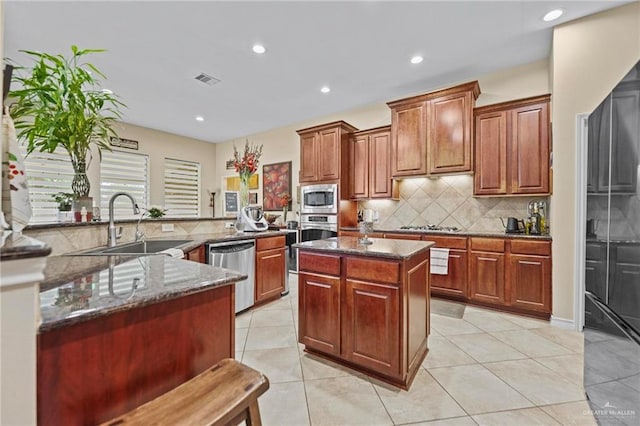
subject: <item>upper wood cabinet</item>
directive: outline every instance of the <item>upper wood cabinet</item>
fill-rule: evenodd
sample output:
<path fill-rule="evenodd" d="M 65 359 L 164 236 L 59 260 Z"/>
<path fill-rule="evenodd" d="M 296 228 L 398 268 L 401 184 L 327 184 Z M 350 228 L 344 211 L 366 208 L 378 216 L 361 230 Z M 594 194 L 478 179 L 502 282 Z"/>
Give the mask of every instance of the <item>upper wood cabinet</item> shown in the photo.
<path fill-rule="evenodd" d="M 351 166 L 349 170 L 349 198 L 353 199 L 368 198 L 391 198 L 397 195 L 397 187 L 392 180 L 390 166 L 390 125 L 378 128 L 352 133 L 349 144 L 349 162 Z"/>
<path fill-rule="evenodd" d="M 473 109 L 480 90 L 478 81 L 468 83 L 426 94 L 387 103 L 392 112 L 391 141 L 391 168 L 393 177 L 445 174 L 449 173 L 468 172 L 472 170 L 472 137 Z"/>
<path fill-rule="evenodd" d="M 342 176 L 346 177 L 347 165 L 345 161 L 348 155 L 348 148 L 347 144 L 349 135 L 358 129 L 343 121 L 339 121 L 296 131 L 300 136 L 300 183 L 330 181 L 339 180 Z"/>
<path fill-rule="evenodd" d="M 475 109 L 475 162 L 474 195 L 493 195 L 526 194 L 546 195 L 550 193 L 549 177 L 550 163 L 550 133 L 549 110 L 550 94 L 492 105 Z"/>

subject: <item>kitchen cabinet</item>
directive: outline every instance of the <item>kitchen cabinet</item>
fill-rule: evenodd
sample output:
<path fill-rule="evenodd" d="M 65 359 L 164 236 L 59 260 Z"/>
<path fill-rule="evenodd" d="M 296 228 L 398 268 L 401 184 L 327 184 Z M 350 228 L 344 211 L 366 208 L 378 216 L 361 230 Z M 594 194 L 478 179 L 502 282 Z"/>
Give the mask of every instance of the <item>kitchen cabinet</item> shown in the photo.
<path fill-rule="evenodd" d="M 414 240 L 420 240 L 421 238 L 419 234 L 397 233 L 375 232 L 367 234 L 369 238 L 386 238 L 391 239 Z M 340 230 L 340 236 L 350 236 L 360 238 L 364 236 L 358 231 L 350 231 Z"/>
<path fill-rule="evenodd" d="M 640 246 L 633 244 L 617 244 L 610 245 L 610 269 L 607 293 L 608 297 L 608 305 L 625 320 L 635 327 L 640 327 L 640 314 L 638 311 L 638 306 L 640 302 L 640 270 Z"/>
<path fill-rule="evenodd" d="M 392 113 L 391 138 L 391 169 L 393 177 L 400 177 L 468 172 L 472 171 L 472 137 L 473 109 L 480 90 L 478 82 L 474 82 L 387 103 Z"/>
<path fill-rule="evenodd" d="M 435 242 L 435 248 L 449 248 L 448 275 L 431 274 L 431 294 L 452 298 L 464 301 L 468 296 L 467 284 L 468 280 L 468 266 L 467 243 L 467 237 L 450 237 L 423 235 L 421 240 L 431 241 Z"/>
<path fill-rule="evenodd" d="M 349 170 L 349 190 L 351 199 L 363 199 L 390 198 L 398 196 L 398 185 L 392 180 L 390 166 L 390 125 L 377 128 L 353 133 L 349 143 L 349 162 L 351 166 Z"/>
<path fill-rule="evenodd" d="M 276 236 L 278 237 L 260 238 L 256 239 L 256 265 L 255 269 L 256 273 L 255 284 L 255 303 L 263 302 L 278 297 L 285 290 L 286 269 L 285 246 L 285 236 Z"/>
<path fill-rule="evenodd" d="M 610 191 L 614 193 L 635 193 L 637 182 L 637 169 L 639 158 L 637 142 L 640 138 L 640 81 L 633 84 L 620 84 L 594 111 L 589 117 L 588 134 L 589 139 L 588 154 L 587 189 L 588 193 L 606 193 Z"/>
<path fill-rule="evenodd" d="M 429 296 L 428 251 L 423 251 L 402 259 L 377 257 L 368 251 L 361 255 L 348 255 L 343 252 L 330 253 L 309 248 L 299 248 L 299 342 L 305 345 L 305 351 L 316 352 L 333 360 L 406 389 L 418 370 L 427 351 L 427 339 L 429 332 Z"/>
<path fill-rule="evenodd" d="M 532 311 L 551 312 L 551 243 L 544 241 L 525 241 L 511 240 L 510 245 L 510 250 L 507 256 L 508 261 L 507 284 L 509 288 L 510 299 L 509 306 L 520 308 Z"/>
<path fill-rule="evenodd" d="M 506 305 L 505 286 L 505 268 L 504 239 L 476 238 L 471 238 L 469 255 L 470 259 L 469 278 L 469 296 L 470 300 L 491 304 Z"/>
<path fill-rule="evenodd" d="M 475 122 L 475 160 L 474 195 L 548 195 L 550 191 L 550 133 L 549 110 L 550 95 L 545 95 L 476 108 L 474 112 Z"/>
<path fill-rule="evenodd" d="M 205 247 L 206 246 L 202 245 L 185 253 L 185 259 L 188 260 L 200 263 L 207 263 L 206 258 L 205 251 Z"/>
<path fill-rule="evenodd" d="M 346 179 L 348 174 L 348 143 L 349 135 L 358 129 L 343 121 L 339 121 L 296 131 L 300 137 L 300 172 L 299 179 L 301 183 L 336 181 L 343 177 Z"/>

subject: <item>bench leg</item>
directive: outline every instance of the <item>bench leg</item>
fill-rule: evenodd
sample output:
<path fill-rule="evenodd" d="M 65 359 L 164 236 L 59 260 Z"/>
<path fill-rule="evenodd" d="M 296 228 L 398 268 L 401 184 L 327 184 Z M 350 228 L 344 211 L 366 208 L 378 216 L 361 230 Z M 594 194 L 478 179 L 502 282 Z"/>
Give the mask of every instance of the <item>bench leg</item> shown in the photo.
<path fill-rule="evenodd" d="M 262 426 L 261 420 L 258 403 L 257 398 L 251 403 L 249 404 L 248 409 L 248 413 L 246 421 L 247 426 Z"/>

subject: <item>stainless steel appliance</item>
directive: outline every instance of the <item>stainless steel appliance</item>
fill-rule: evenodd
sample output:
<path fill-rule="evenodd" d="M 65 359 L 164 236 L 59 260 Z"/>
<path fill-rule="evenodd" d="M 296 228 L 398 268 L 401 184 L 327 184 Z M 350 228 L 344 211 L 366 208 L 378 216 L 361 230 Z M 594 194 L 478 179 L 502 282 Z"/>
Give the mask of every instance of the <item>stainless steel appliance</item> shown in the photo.
<path fill-rule="evenodd" d="M 309 185 L 301 187 L 301 214 L 337 214 L 339 198 L 338 193 L 338 188 L 337 184 L 318 184 L 314 185 Z"/>
<path fill-rule="evenodd" d="M 209 264 L 228 269 L 244 274 L 248 275 L 247 279 L 236 283 L 235 292 L 235 312 L 237 313 L 246 309 L 252 306 L 254 302 L 255 272 L 255 240 L 242 240 L 240 241 L 233 241 L 208 244 L 209 258 Z"/>
<path fill-rule="evenodd" d="M 297 250 L 292 248 L 292 245 L 300 241 L 299 234 L 299 229 L 281 229 L 280 232 L 286 232 L 285 239 L 286 247 L 288 248 L 287 263 L 287 269 L 293 272 L 297 272 Z"/>
<path fill-rule="evenodd" d="M 261 206 L 246 206 L 241 208 L 241 216 L 245 231 L 255 231 L 253 232 L 266 231 L 268 228 L 268 224 L 264 216 L 263 211 Z"/>
<path fill-rule="evenodd" d="M 640 425 L 640 228 L 639 189 L 640 155 L 638 149 L 640 145 L 640 62 L 614 89 L 589 117 L 588 124 L 587 200 L 585 229 L 588 237 L 585 249 L 584 376 L 584 387 L 593 413 L 599 425 Z"/>
<path fill-rule="evenodd" d="M 335 215 L 307 214 L 303 214 L 301 217 L 301 240 L 302 242 L 336 237 L 338 229 L 337 218 Z"/>

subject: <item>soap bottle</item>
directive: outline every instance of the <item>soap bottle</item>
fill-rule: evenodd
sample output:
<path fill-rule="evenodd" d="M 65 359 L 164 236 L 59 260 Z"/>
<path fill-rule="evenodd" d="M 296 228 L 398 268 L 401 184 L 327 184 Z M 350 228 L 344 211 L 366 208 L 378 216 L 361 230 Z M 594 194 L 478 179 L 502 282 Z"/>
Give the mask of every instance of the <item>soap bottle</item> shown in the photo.
<path fill-rule="evenodd" d="M 85 206 L 83 206 L 81 210 L 81 222 L 87 222 L 87 210 Z"/>

